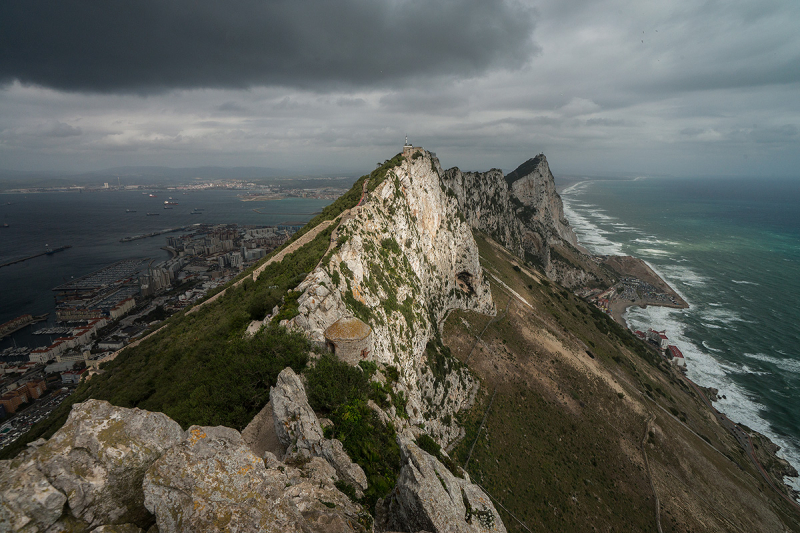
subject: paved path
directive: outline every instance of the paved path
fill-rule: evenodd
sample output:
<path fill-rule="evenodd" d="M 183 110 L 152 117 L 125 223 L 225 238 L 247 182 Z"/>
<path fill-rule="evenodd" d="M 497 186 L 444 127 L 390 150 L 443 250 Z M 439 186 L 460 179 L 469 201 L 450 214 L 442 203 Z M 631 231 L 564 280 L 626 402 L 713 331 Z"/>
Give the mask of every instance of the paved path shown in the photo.
<path fill-rule="evenodd" d="M 652 423 L 655 417 L 652 413 L 646 423 L 645 432 L 641 443 L 641 447 L 648 477 L 655 499 L 655 514 L 657 529 L 659 533 L 663 533 L 660 517 L 660 502 L 653 478 L 646 452 L 646 445 Z"/>

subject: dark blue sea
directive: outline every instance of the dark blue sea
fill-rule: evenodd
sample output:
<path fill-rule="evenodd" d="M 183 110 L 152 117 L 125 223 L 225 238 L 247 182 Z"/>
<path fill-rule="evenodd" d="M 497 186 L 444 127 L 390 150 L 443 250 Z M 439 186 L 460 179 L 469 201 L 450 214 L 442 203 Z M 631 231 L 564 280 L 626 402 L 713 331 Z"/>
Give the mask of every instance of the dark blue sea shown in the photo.
<path fill-rule="evenodd" d="M 36 314 L 51 313 L 50 322 L 54 320 L 54 299 L 52 289 L 70 280 L 90 273 L 122 259 L 141 258 L 167 259 L 170 255 L 163 249 L 170 234 L 123 243 L 118 241 L 124 237 L 198 223 L 254 225 L 304 224 L 332 200 L 293 198 L 260 202 L 243 202 L 236 195 L 246 191 L 223 190 L 209 191 L 149 191 L 156 195 L 154 199 L 140 191 L 109 191 L 76 193 L 0 194 L 0 226 L 8 222 L 9 228 L 0 227 L 0 264 L 19 258 L 36 254 L 50 248 L 69 245 L 73 248 L 52 255 L 40 257 L 0 269 L 0 324 L 25 313 Z M 47 338 L 31 334 L 30 326 L 0 342 L 0 350 L 16 343 L 33 347 L 47 344 Z M 170 209 L 163 209 L 164 202 L 171 196 L 179 204 Z M 199 214 L 190 214 L 195 208 L 204 210 Z M 158 216 L 147 216 L 148 212 L 159 213 Z"/>
<path fill-rule="evenodd" d="M 684 297 L 691 307 L 685 311 L 655 307 L 630 309 L 624 317 L 632 329 L 666 329 L 668 338 L 682 350 L 687 360 L 688 376 L 701 385 L 718 388 L 727 397 L 715 405 L 729 417 L 769 436 L 784 449 L 780 453 L 800 471 L 800 179 L 703 179 L 641 178 L 634 180 L 587 180 L 564 189 L 562 196 L 568 218 L 582 244 L 595 253 L 635 255 L 643 259 Z M 799 490 L 800 484 L 787 478 Z"/>

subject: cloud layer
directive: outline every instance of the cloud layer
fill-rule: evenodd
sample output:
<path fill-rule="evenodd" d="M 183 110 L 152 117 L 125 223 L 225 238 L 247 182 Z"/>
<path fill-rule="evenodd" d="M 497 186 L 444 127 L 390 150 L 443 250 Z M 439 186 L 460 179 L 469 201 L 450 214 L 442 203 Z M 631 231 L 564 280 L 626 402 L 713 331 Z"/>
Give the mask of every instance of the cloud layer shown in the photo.
<path fill-rule="evenodd" d="M 336 0 L 241 0 L 233 3 L 210 0 L 107 0 L 92 2 L 77 0 L 26 0 L 0 2 L 0 80 L 7 83 L 15 80 L 68 91 L 149 93 L 191 88 L 243 88 L 268 85 L 320 89 L 327 87 L 382 86 L 423 76 L 475 76 L 491 68 L 516 68 L 527 62 L 536 49 L 532 39 L 533 11 L 518 3 L 501 0 Z"/>
<path fill-rule="evenodd" d="M 438 153 L 443 164 L 478 170 L 494 167 L 510 169 L 543 150 L 557 174 L 794 175 L 800 165 L 800 3 L 783 0 L 679 0 L 657 3 L 632 0 L 344 0 L 340 2 L 265 0 L 218 4 L 202 1 L 105 0 L 98 2 L 10 0 L 0 5 L 0 168 L 87 170 L 124 165 L 211 165 L 280 167 L 305 172 L 359 174 L 397 153 L 405 137 Z"/>

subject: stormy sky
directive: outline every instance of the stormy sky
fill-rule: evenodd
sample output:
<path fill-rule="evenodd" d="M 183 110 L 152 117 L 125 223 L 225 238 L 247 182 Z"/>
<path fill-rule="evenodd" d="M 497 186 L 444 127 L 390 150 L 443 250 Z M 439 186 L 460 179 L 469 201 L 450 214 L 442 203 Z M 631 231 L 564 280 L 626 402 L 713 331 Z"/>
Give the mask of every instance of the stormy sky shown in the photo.
<path fill-rule="evenodd" d="M 637 174 L 780 176 L 800 176 L 800 3 L 793 0 L 675 0 L 671 2 L 616 0 L 241 0 L 232 3 L 203 0 L 7 0 L 0 3 L 0 169 L 84 171 L 127 165 L 203 166 L 262 166 L 309 173 L 362 173 L 398 152 L 407 133 L 413 143 L 437 152 L 443 165 L 479 170 L 497 167 L 509 170 L 542 151 L 556 174 L 592 175 Z"/>

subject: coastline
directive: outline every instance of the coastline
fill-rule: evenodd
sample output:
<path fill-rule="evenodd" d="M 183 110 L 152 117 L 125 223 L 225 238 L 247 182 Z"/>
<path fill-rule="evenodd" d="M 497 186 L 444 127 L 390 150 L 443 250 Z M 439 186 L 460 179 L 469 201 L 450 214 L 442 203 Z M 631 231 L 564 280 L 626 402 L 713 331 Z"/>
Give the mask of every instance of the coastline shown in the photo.
<path fill-rule="evenodd" d="M 636 278 L 652 286 L 661 292 L 643 296 L 637 291 L 626 293 L 624 298 L 615 294 L 609 300 L 609 310 L 613 319 L 627 328 L 628 324 L 623 317 L 628 308 L 635 306 L 643 308 L 650 306 L 656 306 L 683 309 L 690 308 L 688 304 L 681 295 L 643 260 L 632 256 L 605 256 L 602 262 L 624 277 Z"/>
<path fill-rule="evenodd" d="M 713 402 L 719 399 L 717 390 L 697 384 L 684 375 L 681 377 L 688 382 L 720 424 L 733 435 L 750 461 L 754 464 L 768 486 L 795 507 L 800 509 L 800 492 L 785 478 L 798 478 L 797 469 L 785 458 L 778 455 L 781 448 L 770 437 L 751 428 L 742 423 L 734 422 L 714 406 Z M 633 300 L 617 299 L 609 302 L 609 311 L 613 319 L 627 329 L 628 325 L 624 318 L 625 312 L 631 307 L 645 308 L 649 305 L 679 309 L 687 309 L 689 305 L 677 291 L 672 287 L 643 260 L 630 256 L 607 256 L 603 262 L 628 265 L 624 274 L 647 277 L 646 281 L 674 297 L 678 303 L 668 303 L 647 298 L 637 298 Z"/>

